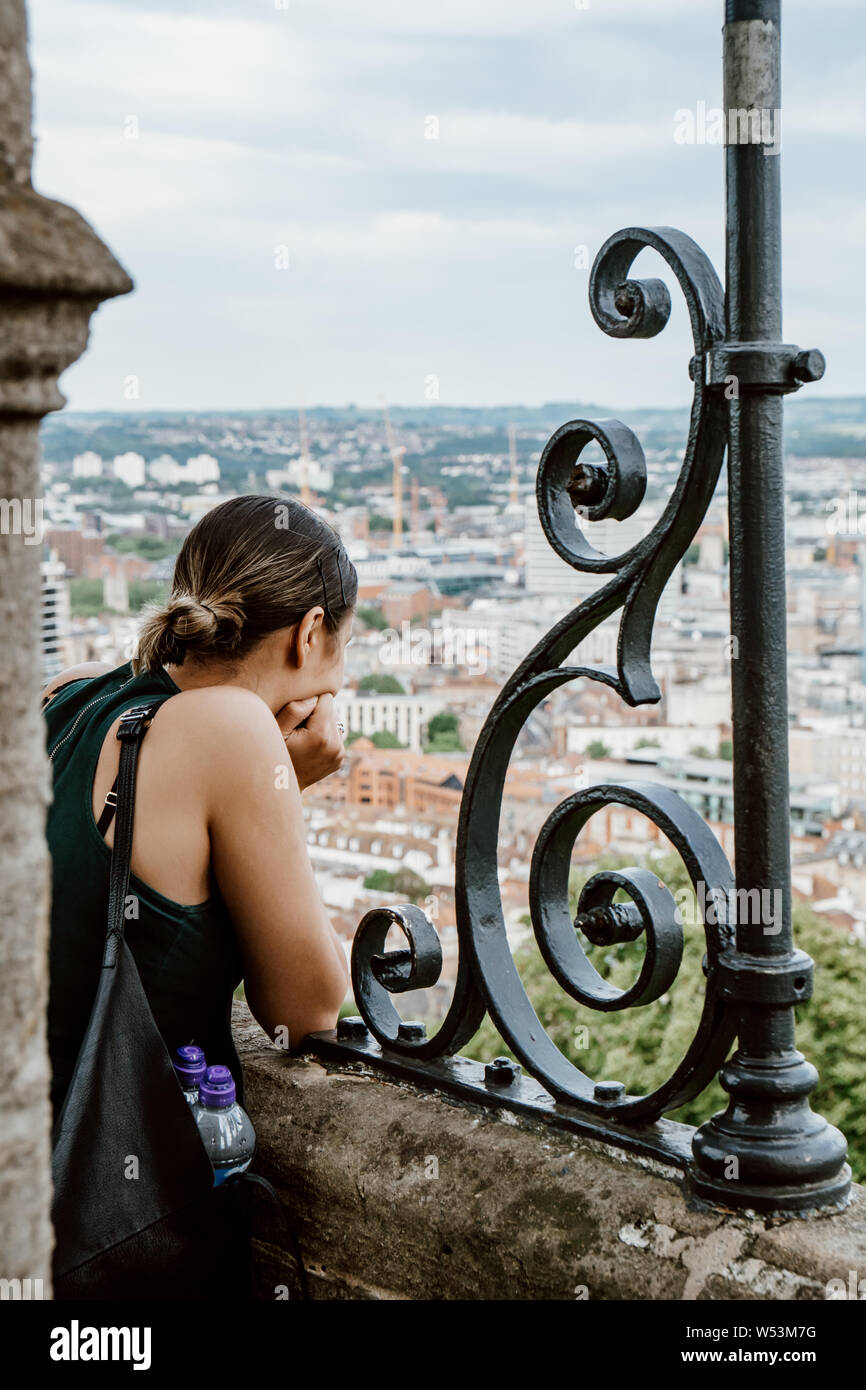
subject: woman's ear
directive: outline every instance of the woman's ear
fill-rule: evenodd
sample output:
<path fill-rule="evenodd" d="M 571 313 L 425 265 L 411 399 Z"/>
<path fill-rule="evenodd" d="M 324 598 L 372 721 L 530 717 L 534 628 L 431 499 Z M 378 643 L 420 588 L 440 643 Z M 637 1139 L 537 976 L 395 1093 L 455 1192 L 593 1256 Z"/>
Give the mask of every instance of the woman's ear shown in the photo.
<path fill-rule="evenodd" d="M 298 670 L 302 669 L 310 653 L 315 635 L 321 630 L 324 618 L 324 609 L 320 606 L 316 606 L 307 612 L 294 628 L 290 641 L 290 656 L 291 662 Z"/>

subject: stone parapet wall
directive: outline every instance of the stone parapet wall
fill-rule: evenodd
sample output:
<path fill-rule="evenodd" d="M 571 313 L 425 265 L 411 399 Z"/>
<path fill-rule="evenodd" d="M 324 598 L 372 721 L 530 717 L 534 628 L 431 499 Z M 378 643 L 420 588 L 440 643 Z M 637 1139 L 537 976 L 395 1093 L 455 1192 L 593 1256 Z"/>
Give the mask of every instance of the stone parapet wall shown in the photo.
<path fill-rule="evenodd" d="M 680 1171 L 506 1112 L 454 1100 L 355 1068 L 329 1068 L 311 1057 L 291 1057 L 273 1047 L 242 1006 L 235 1005 L 235 1032 L 244 1067 L 247 1104 L 256 1126 L 259 1146 L 256 1169 L 279 1190 L 280 1212 L 263 1202 L 256 1208 L 256 1295 L 262 1299 L 305 1296 L 297 1266 L 300 1252 L 311 1299 L 627 1300 L 826 1299 L 841 1282 L 849 1290 L 866 1278 L 866 1193 L 859 1187 L 845 1212 L 782 1222 L 698 1209 L 685 1198 Z"/>

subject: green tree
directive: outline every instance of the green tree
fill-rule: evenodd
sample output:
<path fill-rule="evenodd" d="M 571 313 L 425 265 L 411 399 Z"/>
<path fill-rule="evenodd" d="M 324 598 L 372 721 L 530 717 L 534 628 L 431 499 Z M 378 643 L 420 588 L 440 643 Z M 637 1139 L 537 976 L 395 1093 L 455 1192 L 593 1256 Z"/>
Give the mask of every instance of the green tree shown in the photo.
<path fill-rule="evenodd" d="M 390 730 L 383 730 L 372 734 L 371 740 L 376 747 L 382 749 L 400 749 L 406 747 Z"/>
<path fill-rule="evenodd" d="M 721 760 L 732 761 L 733 755 L 733 747 L 732 740 L 727 739 L 719 741 L 718 758 Z"/>
<path fill-rule="evenodd" d="M 603 759 L 611 756 L 611 750 L 603 741 L 598 739 L 590 742 L 585 749 L 585 755 L 591 759 Z"/>
<path fill-rule="evenodd" d="M 360 693 L 368 692 L 380 694 L 404 694 L 405 690 L 400 681 L 393 675 L 386 673 L 374 673 L 363 677 L 359 682 L 358 689 Z"/>
<path fill-rule="evenodd" d="M 448 712 L 441 712 L 431 717 L 427 726 L 428 738 L 435 738 L 442 734 L 458 733 L 459 729 L 458 719 L 455 714 Z"/>
<path fill-rule="evenodd" d="M 390 871 L 380 868 L 372 871 L 364 878 L 363 887 L 371 891 L 390 892 L 394 890 L 394 874 Z"/>
<path fill-rule="evenodd" d="M 386 892 L 399 894 L 406 900 L 415 903 L 422 901 L 430 895 L 432 889 L 419 874 L 409 868 L 402 868 L 395 871 L 376 869 L 364 878 L 364 888 L 374 892 Z"/>
<path fill-rule="evenodd" d="M 459 734 L 460 728 L 456 714 L 444 713 L 434 715 L 427 725 L 427 738 L 437 738 L 442 734 Z"/>
<path fill-rule="evenodd" d="M 430 895 L 431 891 L 430 885 L 417 873 L 409 868 L 401 868 L 394 873 L 394 891 L 410 901 L 416 903 L 421 902 Z"/>
<path fill-rule="evenodd" d="M 108 536 L 106 540 L 107 545 L 119 553 L 130 553 L 149 560 L 157 560 L 176 555 L 179 547 L 178 542 L 147 534 L 125 534 L 115 533 Z"/>
<path fill-rule="evenodd" d="M 70 581 L 70 610 L 73 616 L 97 617 L 109 611 L 103 600 L 103 583 L 102 579 L 76 578 Z M 141 580 L 132 580 L 128 585 L 130 613 L 137 613 L 145 604 L 162 602 L 168 596 L 169 586 L 164 581 Z"/>
<path fill-rule="evenodd" d="M 459 724 L 457 716 L 449 712 L 443 712 L 432 716 L 427 725 L 427 741 L 425 745 L 425 752 L 442 753 L 460 751 L 464 751 L 459 732 Z"/>
<path fill-rule="evenodd" d="M 155 580 L 133 580 L 128 583 L 130 611 L 136 614 L 145 604 L 162 603 L 168 598 L 170 585 L 166 582 Z"/>
<path fill-rule="evenodd" d="M 660 748 L 661 744 L 658 739 L 651 737 L 642 737 L 635 743 L 635 749 L 637 750 L 647 748 Z"/>
<path fill-rule="evenodd" d="M 97 617 L 105 611 L 103 600 L 103 585 L 101 579 L 75 578 L 70 581 L 70 611 L 73 616 L 92 617 Z"/>
<path fill-rule="evenodd" d="M 425 744 L 424 751 L 429 754 L 441 754 L 466 751 L 458 735 L 454 734 L 443 734 Z"/>
<path fill-rule="evenodd" d="M 366 629 L 381 630 L 387 629 L 388 625 L 383 613 L 377 609 L 369 607 L 356 608 L 356 616 Z"/>

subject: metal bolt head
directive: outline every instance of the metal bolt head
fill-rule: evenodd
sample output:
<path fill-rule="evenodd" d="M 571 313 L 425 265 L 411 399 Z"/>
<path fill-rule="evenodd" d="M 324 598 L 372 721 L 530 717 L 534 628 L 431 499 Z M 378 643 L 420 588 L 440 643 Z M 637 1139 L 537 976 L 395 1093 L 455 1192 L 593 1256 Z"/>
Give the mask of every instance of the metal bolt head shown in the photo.
<path fill-rule="evenodd" d="M 519 1080 L 521 1073 L 521 1068 L 519 1064 L 504 1056 L 500 1056 L 485 1065 L 485 1080 L 487 1084 L 502 1085 L 510 1085 Z"/>
<path fill-rule="evenodd" d="M 631 282 L 625 282 L 617 287 L 614 296 L 615 309 L 625 318 L 631 318 L 641 306 L 642 300 L 637 286 Z"/>
<path fill-rule="evenodd" d="M 337 1036 L 339 1040 L 362 1039 L 366 1037 L 369 1031 L 363 1019 L 359 1016 L 341 1017 L 337 1023 Z"/>
<path fill-rule="evenodd" d="M 594 1084 L 594 1099 L 602 1103 L 612 1104 L 621 1100 L 625 1095 L 625 1085 L 617 1081 L 605 1081 Z"/>
<path fill-rule="evenodd" d="M 420 1041 L 426 1039 L 426 1024 L 422 1021 L 415 1020 L 413 1021 L 403 1021 L 398 1026 L 398 1039 L 408 1041 Z"/>
<path fill-rule="evenodd" d="M 592 506 L 601 503 L 606 496 L 609 479 L 607 467 L 578 462 L 574 467 L 566 489 L 573 506 Z"/>
<path fill-rule="evenodd" d="M 824 376 L 826 368 L 826 360 L 822 352 L 817 349 L 799 351 L 794 361 L 794 375 L 797 380 L 804 383 L 818 381 Z"/>

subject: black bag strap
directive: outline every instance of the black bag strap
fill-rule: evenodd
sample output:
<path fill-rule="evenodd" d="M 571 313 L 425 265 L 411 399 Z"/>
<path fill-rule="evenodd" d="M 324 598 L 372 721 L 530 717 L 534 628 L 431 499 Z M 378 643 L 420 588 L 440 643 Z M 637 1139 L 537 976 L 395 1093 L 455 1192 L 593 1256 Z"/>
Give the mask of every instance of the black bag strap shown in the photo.
<path fill-rule="evenodd" d="M 159 701 L 135 706 L 126 711 L 121 719 L 116 736 L 121 744 L 119 769 L 116 784 L 116 799 L 117 817 L 110 869 L 107 926 L 102 968 L 114 968 L 124 933 L 125 908 L 130 878 L 134 815 L 134 802 L 138 756 L 143 738 L 162 702 Z"/>

